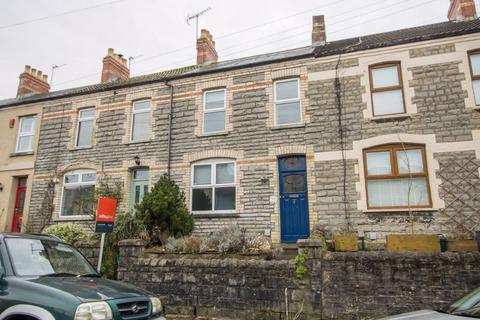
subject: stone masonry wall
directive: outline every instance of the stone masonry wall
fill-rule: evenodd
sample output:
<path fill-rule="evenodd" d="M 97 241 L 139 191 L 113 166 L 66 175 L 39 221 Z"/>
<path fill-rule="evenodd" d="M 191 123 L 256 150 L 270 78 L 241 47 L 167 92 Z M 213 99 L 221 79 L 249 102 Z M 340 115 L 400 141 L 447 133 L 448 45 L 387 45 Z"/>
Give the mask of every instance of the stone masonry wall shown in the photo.
<path fill-rule="evenodd" d="M 429 308 L 442 308 L 480 285 L 480 253 L 444 253 L 430 254 L 370 252 L 346 253 L 322 252 L 318 244 L 308 244 L 307 276 L 302 280 L 295 280 L 295 265 L 293 260 L 265 260 L 260 257 L 200 255 L 193 256 L 154 254 L 145 253 L 144 243 L 137 240 L 125 240 L 120 243 L 120 263 L 118 275 L 119 279 L 144 288 L 160 296 L 163 300 L 167 313 L 236 319 L 285 319 L 286 296 L 291 320 L 300 309 L 303 315 L 298 319 L 371 319 L 393 314 Z"/>
<path fill-rule="evenodd" d="M 386 233 L 404 233 L 410 224 L 408 212 L 366 212 L 357 205 L 362 199 L 359 155 L 352 155 L 354 145 L 365 140 L 387 135 L 434 136 L 435 144 L 456 143 L 463 145 L 473 142 L 475 131 L 480 129 L 480 112 L 468 105 L 468 67 L 462 59 L 444 60 L 461 48 L 452 42 L 444 44 L 420 44 L 416 48 L 400 49 L 385 56 L 407 59 L 402 75 L 406 103 L 413 111 L 400 117 L 376 119 L 367 116 L 370 98 L 367 64 L 383 62 L 362 53 L 341 57 L 339 64 L 341 106 L 337 106 L 335 80 L 337 61 L 331 57 L 283 62 L 173 81 L 174 91 L 171 144 L 171 176 L 185 192 L 188 206 L 190 202 L 192 162 L 213 158 L 229 158 L 235 160 L 237 169 L 236 200 L 237 207 L 234 213 L 197 215 L 195 232 L 204 235 L 228 225 L 238 225 L 251 231 L 270 235 L 274 242 L 280 242 L 280 214 L 277 158 L 283 155 L 306 154 L 310 226 L 319 223 L 341 231 L 348 223 L 353 230 L 376 231 L 381 239 Z M 97 181 L 104 178 L 122 182 L 125 194 L 119 205 L 119 213 L 128 210 L 131 173 L 137 166 L 133 159 L 140 156 L 140 167 L 149 167 L 151 186 L 167 171 L 167 149 L 169 88 L 160 82 L 151 84 L 48 102 L 46 101 L 42 118 L 31 203 L 31 224 L 39 230 L 41 226 L 39 213 L 48 182 L 56 179 L 53 223 L 71 220 L 59 217 L 63 173 L 73 169 L 91 169 L 97 172 Z M 463 189 L 471 198 L 463 208 L 439 208 L 415 213 L 415 232 L 448 232 L 458 228 L 452 212 L 470 214 L 468 229 L 478 227 L 480 214 L 471 208 L 475 206 L 475 189 Z M 281 127 L 274 126 L 274 80 L 291 77 L 299 79 L 303 124 Z M 202 134 L 203 91 L 226 87 L 226 131 L 219 134 Z M 129 143 L 132 102 L 140 99 L 151 99 L 151 135 L 148 141 Z M 94 142 L 91 148 L 73 149 L 77 109 L 92 106 L 96 109 Z M 439 168 L 428 162 L 429 168 L 435 168 L 434 176 L 440 180 L 438 195 L 444 201 L 459 189 L 441 177 L 446 163 L 464 154 L 444 151 L 435 155 Z M 340 128 L 344 134 L 344 148 L 348 158 L 346 162 L 346 205 L 343 196 L 343 163 L 339 157 L 323 159 L 316 154 L 341 152 Z M 92 223 L 79 219 L 72 219 L 87 226 Z M 340 127 L 338 114 L 342 115 Z"/>

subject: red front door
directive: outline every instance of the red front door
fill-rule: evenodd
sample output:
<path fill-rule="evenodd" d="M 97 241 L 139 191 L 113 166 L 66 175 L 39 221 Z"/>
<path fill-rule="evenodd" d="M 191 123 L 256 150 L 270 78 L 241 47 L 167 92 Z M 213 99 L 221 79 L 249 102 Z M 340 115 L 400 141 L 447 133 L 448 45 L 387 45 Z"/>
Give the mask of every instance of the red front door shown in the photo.
<path fill-rule="evenodd" d="M 26 192 L 27 182 L 27 177 L 21 177 L 17 179 L 18 183 L 17 184 L 17 188 L 15 200 L 15 204 L 12 222 L 11 232 L 20 232 L 22 224 L 22 219 L 24 208 Z"/>

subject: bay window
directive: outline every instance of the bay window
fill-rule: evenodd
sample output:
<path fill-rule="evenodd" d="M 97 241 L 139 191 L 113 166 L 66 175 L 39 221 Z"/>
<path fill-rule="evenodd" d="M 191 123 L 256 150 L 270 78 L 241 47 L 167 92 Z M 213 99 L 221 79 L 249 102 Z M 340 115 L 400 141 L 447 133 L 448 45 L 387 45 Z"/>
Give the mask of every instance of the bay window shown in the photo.
<path fill-rule="evenodd" d="M 430 187 L 428 181 L 428 175 L 424 145 L 399 144 L 374 147 L 364 150 L 364 158 L 366 182 L 367 194 L 367 203 L 369 209 L 401 208 L 420 208 L 431 207 Z"/>
<path fill-rule="evenodd" d="M 236 205 L 236 185 L 235 162 L 228 160 L 223 160 L 212 160 L 195 163 L 192 167 L 192 179 L 191 202 L 191 208 L 193 213 L 234 213 Z"/>

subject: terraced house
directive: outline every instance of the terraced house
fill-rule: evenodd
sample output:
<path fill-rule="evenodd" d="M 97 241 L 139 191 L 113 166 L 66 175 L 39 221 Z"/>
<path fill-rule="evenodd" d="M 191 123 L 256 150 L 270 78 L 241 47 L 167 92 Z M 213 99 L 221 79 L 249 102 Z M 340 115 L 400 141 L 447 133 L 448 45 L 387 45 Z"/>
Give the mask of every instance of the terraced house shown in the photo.
<path fill-rule="evenodd" d="M 92 225 L 91 217 L 84 215 L 76 199 L 102 181 L 120 182 L 125 193 L 118 211 L 135 213 L 134 206 L 162 174 L 169 174 L 183 189 L 196 224 L 195 232 L 205 234 L 227 225 L 239 225 L 251 232 L 262 232 L 274 242 L 292 242 L 309 236 L 310 230 L 319 225 L 331 230 L 360 232 L 373 240 L 382 240 L 387 233 L 421 232 L 469 237 L 479 225 L 480 107 L 480 22 L 477 18 L 473 1 L 451 0 L 447 22 L 330 42 L 326 40 L 323 15 L 313 17 L 312 46 L 227 61 L 219 61 L 211 34 L 203 29 L 197 44 L 197 65 L 131 78 L 125 60 L 111 49 L 103 60 L 102 82 L 96 85 L 18 97 L 0 102 L 1 108 L 42 108 L 30 210 L 30 227 L 36 232 L 48 224 L 69 221 Z"/>

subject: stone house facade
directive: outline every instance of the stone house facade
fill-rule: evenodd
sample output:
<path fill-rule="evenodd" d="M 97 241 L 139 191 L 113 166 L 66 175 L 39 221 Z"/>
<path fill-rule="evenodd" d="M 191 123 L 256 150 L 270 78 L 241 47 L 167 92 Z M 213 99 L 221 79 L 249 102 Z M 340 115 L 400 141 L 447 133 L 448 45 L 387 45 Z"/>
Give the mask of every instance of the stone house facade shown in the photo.
<path fill-rule="evenodd" d="M 75 199 L 101 182 L 121 183 L 124 193 L 118 212 L 134 212 L 134 206 L 162 174 L 169 174 L 185 192 L 187 204 L 195 218 L 195 233 L 206 235 L 225 226 L 236 225 L 267 236 L 275 243 L 295 241 L 309 236 L 311 230 L 318 225 L 337 232 L 357 232 L 372 240 L 381 240 L 389 233 L 443 233 L 450 236 L 469 237 L 480 224 L 479 200 L 480 104 L 480 54 L 480 21 L 459 11 L 457 0 L 451 2 L 448 22 L 343 40 L 326 42 L 323 17 L 314 17 L 312 46 L 218 63 L 212 36 L 204 29 L 197 45 L 198 65 L 129 79 L 123 58 L 110 50 L 105 60 L 101 84 L 0 102 L 0 105 L 25 106 L 41 104 L 43 108 L 30 207 L 31 230 L 39 232 L 46 224 L 70 221 L 92 226 L 91 216 L 82 215 L 81 205 L 75 204 Z M 457 21 L 456 13 L 469 19 Z"/>

